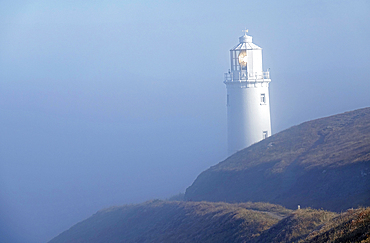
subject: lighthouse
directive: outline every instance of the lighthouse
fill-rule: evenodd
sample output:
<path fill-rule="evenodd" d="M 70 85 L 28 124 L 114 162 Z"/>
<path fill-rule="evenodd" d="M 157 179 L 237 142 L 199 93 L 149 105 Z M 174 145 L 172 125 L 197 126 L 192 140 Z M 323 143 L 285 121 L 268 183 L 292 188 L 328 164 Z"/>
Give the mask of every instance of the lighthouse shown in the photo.
<path fill-rule="evenodd" d="M 228 154 L 230 155 L 242 149 L 271 136 L 271 130 L 269 90 L 269 84 L 271 81 L 269 71 L 263 71 L 262 64 L 262 48 L 252 43 L 252 37 L 247 34 L 247 29 L 244 35 L 239 38 L 239 44 L 230 50 L 230 55 L 231 67 L 225 75 L 224 83 L 226 84 L 227 92 L 227 115 L 228 137 Z"/>

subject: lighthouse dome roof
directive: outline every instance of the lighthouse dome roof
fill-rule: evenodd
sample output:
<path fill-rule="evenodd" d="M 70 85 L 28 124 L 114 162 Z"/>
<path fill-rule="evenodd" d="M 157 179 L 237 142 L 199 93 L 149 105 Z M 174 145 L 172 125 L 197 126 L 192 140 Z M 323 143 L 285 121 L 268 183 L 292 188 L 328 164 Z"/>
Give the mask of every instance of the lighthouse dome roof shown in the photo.
<path fill-rule="evenodd" d="M 248 50 L 263 49 L 253 43 L 252 42 L 252 36 L 249 36 L 245 34 L 239 38 L 239 44 L 237 45 L 232 49 L 230 50 Z"/>

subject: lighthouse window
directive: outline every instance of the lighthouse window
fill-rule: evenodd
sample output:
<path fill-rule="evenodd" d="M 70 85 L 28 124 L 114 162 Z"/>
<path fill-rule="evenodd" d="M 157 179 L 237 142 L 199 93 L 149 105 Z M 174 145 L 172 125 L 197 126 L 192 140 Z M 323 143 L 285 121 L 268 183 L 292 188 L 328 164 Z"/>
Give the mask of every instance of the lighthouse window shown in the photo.
<path fill-rule="evenodd" d="M 266 98 L 264 93 L 262 94 L 261 95 L 260 100 L 261 104 L 266 104 Z"/>
<path fill-rule="evenodd" d="M 268 132 L 267 131 L 263 131 L 263 139 L 266 139 L 268 136 Z"/>

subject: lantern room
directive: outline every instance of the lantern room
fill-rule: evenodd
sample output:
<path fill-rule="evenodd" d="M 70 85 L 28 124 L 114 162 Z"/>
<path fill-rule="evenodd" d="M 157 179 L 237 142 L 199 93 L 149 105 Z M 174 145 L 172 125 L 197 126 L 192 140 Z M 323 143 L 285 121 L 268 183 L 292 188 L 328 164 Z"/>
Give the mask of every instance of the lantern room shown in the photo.
<path fill-rule="evenodd" d="M 252 43 L 252 37 L 247 35 L 245 30 L 245 34 L 239 38 L 239 44 L 230 50 L 230 54 L 231 68 L 229 72 L 225 76 L 225 82 L 244 81 L 254 81 L 258 79 L 269 79 L 269 73 L 262 70 L 262 48 Z"/>

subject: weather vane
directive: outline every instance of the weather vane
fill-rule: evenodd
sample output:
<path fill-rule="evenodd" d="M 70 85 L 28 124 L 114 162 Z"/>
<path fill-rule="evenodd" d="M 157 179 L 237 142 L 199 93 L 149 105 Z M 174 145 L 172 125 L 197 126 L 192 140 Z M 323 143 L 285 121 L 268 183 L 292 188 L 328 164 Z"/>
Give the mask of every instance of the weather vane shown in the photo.
<path fill-rule="evenodd" d="M 248 29 L 246 29 L 241 31 L 245 32 L 245 36 L 248 32 Z"/>

